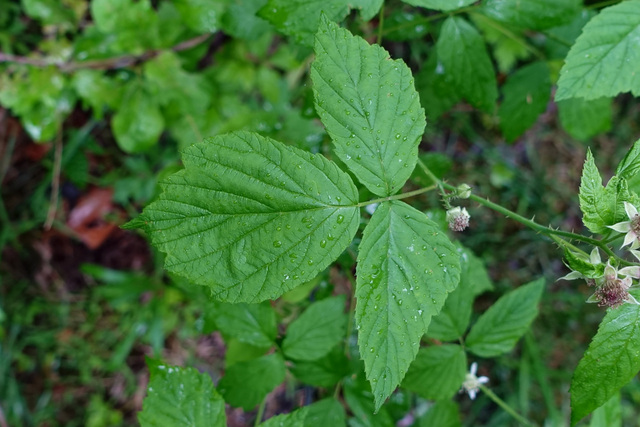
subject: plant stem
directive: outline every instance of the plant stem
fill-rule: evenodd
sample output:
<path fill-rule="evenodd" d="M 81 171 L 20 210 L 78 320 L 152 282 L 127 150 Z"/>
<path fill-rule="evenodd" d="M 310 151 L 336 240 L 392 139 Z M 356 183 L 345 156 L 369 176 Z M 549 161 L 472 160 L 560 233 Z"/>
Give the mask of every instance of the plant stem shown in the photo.
<path fill-rule="evenodd" d="M 54 148 L 54 161 L 52 173 L 52 183 L 50 200 L 50 204 L 44 226 L 45 230 L 50 230 L 53 224 L 56 214 L 58 205 L 62 156 L 62 125 L 56 137 Z"/>
<path fill-rule="evenodd" d="M 494 393 L 488 388 L 482 384 L 480 384 L 480 389 L 492 400 L 516 420 L 523 425 L 527 426 L 534 427 L 535 425 L 519 414 L 505 402 L 501 399 Z"/>
<path fill-rule="evenodd" d="M 254 424 L 254 427 L 256 427 L 260 424 L 263 417 L 266 405 L 266 401 L 267 397 L 266 395 L 261 402 L 259 407 L 258 410 Z"/>
<path fill-rule="evenodd" d="M 472 194 L 469 199 L 478 203 L 495 211 L 503 214 L 507 217 L 520 223 L 551 238 L 552 235 L 558 237 L 553 240 L 567 248 L 570 244 L 574 250 L 579 249 L 563 239 L 577 240 L 590 245 L 598 247 L 610 257 L 616 259 L 621 265 L 637 265 L 619 257 L 607 246 L 605 242 L 578 234 L 555 229 L 541 225 L 506 208 L 481 197 Z M 419 158 L 418 163 L 428 177 L 441 186 L 451 191 L 456 191 L 456 187 L 439 180 Z"/>
<path fill-rule="evenodd" d="M 411 197 L 436 189 L 437 188 L 436 184 L 431 186 L 427 187 L 405 193 L 398 194 L 382 198 L 374 199 L 364 202 L 359 203 L 354 207 L 362 207 L 367 206 L 371 204 L 380 203 L 388 201 L 397 200 L 403 199 Z"/>
<path fill-rule="evenodd" d="M 382 37 L 383 39 L 384 18 L 384 3 L 383 3 L 380 9 L 379 16 L 377 42 L 375 42 L 379 45 L 381 45 Z"/>
<path fill-rule="evenodd" d="M 383 31 L 383 34 L 387 34 L 392 32 L 401 30 L 408 27 L 424 24 L 443 18 L 463 13 L 472 11 L 480 7 L 479 5 L 465 7 L 454 11 L 440 13 L 424 17 L 425 18 L 413 20 L 387 29 Z"/>

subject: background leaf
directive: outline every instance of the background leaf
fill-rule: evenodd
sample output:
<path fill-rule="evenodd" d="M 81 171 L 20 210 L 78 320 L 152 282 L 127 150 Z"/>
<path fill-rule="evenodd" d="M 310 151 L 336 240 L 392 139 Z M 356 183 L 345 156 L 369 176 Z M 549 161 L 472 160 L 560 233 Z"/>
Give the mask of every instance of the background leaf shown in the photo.
<path fill-rule="evenodd" d="M 640 311 L 640 306 L 633 304 L 624 304 L 616 309 L 610 309 L 602 321 L 595 336 L 574 372 L 570 390 L 571 396 L 571 424 L 574 425 L 588 414 L 604 404 L 635 376 L 640 369 Z M 638 292 L 633 295 L 638 298 Z"/>
<path fill-rule="evenodd" d="M 412 0 L 401 0 L 404 2 L 411 5 L 431 9 L 443 11 L 451 11 L 459 9 L 473 4 L 476 0 Z"/>
<path fill-rule="evenodd" d="M 466 340 L 468 350 L 481 357 L 494 357 L 507 352 L 511 350 L 526 331 L 538 313 L 538 304 L 544 288 L 544 279 L 539 279 L 510 292 L 498 299 L 477 321 L 470 330 Z"/>
<path fill-rule="evenodd" d="M 536 30 L 542 30 L 568 23 L 572 20 L 573 16 L 579 12 L 581 3 L 580 0 L 524 0 L 520 1 L 498 0 L 486 0 L 483 4 L 482 10 L 486 15 L 499 21 L 504 22 L 513 26 Z"/>
<path fill-rule="evenodd" d="M 580 98 L 573 98 L 557 101 L 559 116 L 562 127 L 574 138 L 583 141 L 602 133 L 609 131 L 611 128 L 613 112 L 613 98 L 604 98 L 588 100 Z"/>
<path fill-rule="evenodd" d="M 213 307 L 214 313 L 212 314 L 216 325 L 225 336 L 234 338 L 241 342 L 262 348 L 271 347 L 274 343 L 277 333 L 277 326 L 275 313 L 269 302 L 259 304 L 251 304 L 241 303 L 235 304 L 223 303 L 217 304 Z"/>
<path fill-rule="evenodd" d="M 461 425 L 459 410 L 458 405 L 452 401 L 439 401 L 434 404 L 420 420 L 419 427 L 460 427 Z"/>
<path fill-rule="evenodd" d="M 349 374 L 349 360 L 345 357 L 343 346 L 334 346 L 326 355 L 319 359 L 311 361 L 294 361 L 290 362 L 289 369 L 294 376 L 303 383 L 319 387 L 331 387 L 338 383 L 341 379 Z"/>
<path fill-rule="evenodd" d="M 598 408 L 593 412 L 589 426 L 590 427 L 622 427 L 621 401 L 619 393 L 616 393 L 603 405 Z"/>
<path fill-rule="evenodd" d="M 120 107 L 112 119 L 111 125 L 116 141 L 121 149 L 128 153 L 142 152 L 148 150 L 157 143 L 160 135 L 164 129 L 164 119 L 155 98 L 148 93 L 141 85 L 132 85 L 129 91 L 124 97 Z"/>
<path fill-rule="evenodd" d="M 145 228 L 154 245 L 167 254 L 165 265 L 168 270 L 186 277 L 199 284 L 211 287 L 214 298 L 231 302 L 255 302 L 276 298 L 291 289 L 311 279 L 335 260 L 351 241 L 358 227 L 357 192 L 349 176 L 321 155 L 314 155 L 255 134 L 240 132 L 214 138 L 205 143 L 193 145 L 183 152 L 184 170 L 170 176 L 162 183 L 163 192 L 156 201 L 147 206 L 140 217 L 129 225 Z"/>
<path fill-rule="evenodd" d="M 567 56 L 561 72 L 555 99 L 560 100 L 576 97 L 591 99 L 615 96 L 622 92 L 630 92 L 635 96 L 640 96 L 640 75 L 637 71 L 640 67 L 640 51 L 637 40 L 640 36 L 640 0 L 628 0 L 604 9 L 587 23 Z"/>
<path fill-rule="evenodd" d="M 311 405 L 307 406 L 307 414 L 304 423 L 304 427 L 344 427 L 346 424 L 346 417 L 345 410 L 341 403 L 334 398 L 326 398 Z"/>
<path fill-rule="evenodd" d="M 379 196 L 387 196 L 396 193 L 410 176 L 416 164 L 418 146 L 426 125 L 424 113 L 413 85 L 413 77 L 408 67 L 401 60 L 390 60 L 388 52 L 376 45 L 371 46 L 363 39 L 354 35 L 323 18 L 316 40 L 315 48 L 316 56 L 311 72 L 316 100 L 316 109 L 334 143 L 335 153 L 370 191 Z"/>
<path fill-rule="evenodd" d="M 304 407 L 287 414 L 279 415 L 270 418 L 264 422 L 258 425 L 265 427 L 304 427 L 306 418 L 308 413 L 308 407 Z"/>
<path fill-rule="evenodd" d="M 210 377 L 206 374 L 202 374 L 192 368 L 184 368 L 169 366 L 152 360 L 148 360 L 151 377 L 148 388 L 148 393 L 143 402 L 143 409 L 138 416 L 141 427 L 163 427 L 171 425 L 202 427 L 226 427 L 225 403 L 217 392 Z"/>
<path fill-rule="evenodd" d="M 285 373 L 284 359 L 277 352 L 251 360 L 237 363 L 227 369 L 224 376 L 221 379 L 218 385 L 219 390 L 228 404 L 235 407 L 240 407 L 247 411 L 252 409 L 261 402 L 263 398 L 277 386 L 284 381 Z"/>
<path fill-rule="evenodd" d="M 402 383 L 402 387 L 415 393 L 427 399 L 436 400 L 447 400 L 454 396 L 461 386 L 465 378 L 467 366 L 467 360 L 465 352 L 461 346 L 454 344 L 445 344 L 443 345 L 435 345 L 421 348 L 416 358 L 411 365 Z"/>
<path fill-rule="evenodd" d="M 640 170 L 640 139 L 633 144 L 633 145 L 622 160 L 621 160 L 616 169 L 615 175 L 630 180 L 634 178 Z"/>
<path fill-rule="evenodd" d="M 503 88 L 504 98 L 499 108 L 500 126 L 507 141 L 512 142 L 535 123 L 540 114 L 545 111 L 550 98 L 551 90 L 550 70 L 545 62 L 536 62 L 519 69 L 509 77 Z"/>
<path fill-rule="evenodd" d="M 331 349 L 335 345 L 345 337 L 347 316 L 344 312 L 345 308 L 345 296 L 338 296 L 317 302 L 308 307 L 299 317 L 288 326 L 285 338 L 282 344 L 282 349 L 286 357 L 298 360 L 316 360 L 326 355 Z"/>
<path fill-rule="evenodd" d="M 487 51 L 482 37 L 474 27 L 462 18 L 452 16 L 446 19 L 443 24 L 436 44 L 438 63 L 437 73 L 443 74 L 447 80 L 455 89 L 460 97 L 464 98 L 475 107 L 486 112 L 490 112 L 494 110 L 497 97 L 497 84 L 492 63 Z"/>
<path fill-rule="evenodd" d="M 432 316 L 439 312 L 447 296 L 457 285 L 460 278 L 460 262 L 457 250 L 437 225 L 420 212 L 402 202 L 384 202 L 377 208 L 364 232 L 358 257 L 356 295 L 357 299 L 356 316 L 360 352 L 365 364 L 365 371 L 371 384 L 377 410 L 399 384 L 418 351 L 420 339 L 427 330 Z"/>

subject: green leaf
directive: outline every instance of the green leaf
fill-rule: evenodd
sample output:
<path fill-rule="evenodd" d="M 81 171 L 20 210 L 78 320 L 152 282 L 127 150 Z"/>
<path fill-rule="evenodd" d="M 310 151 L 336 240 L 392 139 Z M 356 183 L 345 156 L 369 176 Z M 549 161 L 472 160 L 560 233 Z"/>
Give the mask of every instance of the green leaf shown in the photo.
<path fill-rule="evenodd" d="M 622 419 L 620 393 L 615 393 L 608 401 L 593 412 L 589 426 L 590 427 L 622 427 Z"/>
<path fill-rule="evenodd" d="M 503 296 L 482 315 L 474 325 L 468 335 L 466 342 L 468 350 L 481 357 L 494 357 L 510 351 L 526 331 L 538 313 L 538 304 L 544 288 L 544 279 L 539 279 L 516 289 Z"/>
<path fill-rule="evenodd" d="M 416 358 L 409 369 L 402 383 L 402 387 L 415 393 L 427 399 L 436 400 L 447 400 L 454 396 L 461 386 L 465 379 L 467 364 L 466 354 L 461 346 L 454 344 L 444 344 L 444 345 L 424 347 L 420 349 Z"/>
<path fill-rule="evenodd" d="M 349 5 L 353 8 L 359 8 L 362 20 L 367 21 L 371 20 L 374 16 L 378 14 L 383 4 L 384 0 L 351 0 Z"/>
<path fill-rule="evenodd" d="M 608 182 L 606 187 L 603 187 L 601 177 L 593 158 L 592 151 L 588 150 L 582 174 L 579 196 L 580 202 L 580 207 L 583 214 L 583 223 L 588 229 L 594 233 L 602 233 L 608 230 L 606 226 L 628 219 L 624 207 L 624 201 L 628 201 L 635 205 L 634 196 L 629 192 L 627 183 L 625 179 L 615 176 Z"/>
<path fill-rule="evenodd" d="M 255 40 L 271 29 L 271 25 L 266 21 L 255 14 L 267 3 L 267 0 L 234 0 L 229 6 L 222 20 L 223 30 L 234 37 L 249 40 Z"/>
<path fill-rule="evenodd" d="M 225 403 L 217 392 L 210 377 L 191 368 L 184 368 L 169 366 L 152 360 L 148 360 L 151 377 L 148 388 L 148 393 L 143 402 L 143 409 L 138 415 L 138 420 L 142 427 L 163 427 L 173 425 L 201 427 L 226 427 Z"/>
<path fill-rule="evenodd" d="M 342 346 L 334 346 L 327 355 L 321 358 L 313 361 L 294 361 L 290 362 L 289 369 L 294 376 L 303 383 L 318 387 L 331 387 L 338 383 L 341 379 L 349 374 L 349 362 L 344 354 L 344 350 Z"/>
<path fill-rule="evenodd" d="M 446 12 L 456 10 L 473 4 L 477 0 L 401 0 L 404 2 L 411 5 L 425 8 L 430 9 L 438 10 Z"/>
<path fill-rule="evenodd" d="M 224 335 L 234 338 L 241 342 L 262 348 L 271 347 L 274 343 L 277 333 L 277 326 L 275 313 L 269 302 L 259 304 L 248 304 L 244 303 L 234 304 L 224 303 L 216 304 L 214 310 L 213 317 L 217 326 Z"/>
<path fill-rule="evenodd" d="M 226 348 L 225 355 L 225 367 L 228 368 L 237 363 L 255 359 L 265 354 L 269 350 L 264 347 L 256 347 L 242 342 L 234 338 L 229 339 L 225 338 L 225 344 Z"/>
<path fill-rule="evenodd" d="M 413 77 L 408 67 L 401 60 L 390 60 L 388 52 L 376 45 L 371 46 L 365 41 L 323 18 L 316 39 L 315 49 L 316 57 L 311 70 L 317 110 L 334 144 L 336 154 L 371 192 L 380 196 L 392 195 L 401 189 L 413 170 L 417 161 L 418 146 L 426 124 L 424 113 L 413 85 Z"/>
<path fill-rule="evenodd" d="M 520 61 L 527 60 L 532 54 L 530 46 L 521 32 L 517 30 L 508 30 L 505 35 L 504 29 L 501 25 L 497 25 L 494 20 L 480 13 L 469 13 L 473 22 L 482 33 L 487 44 L 491 45 L 493 52 L 493 56 L 500 72 L 509 74 L 516 64 Z"/>
<path fill-rule="evenodd" d="M 314 155 L 255 134 L 240 132 L 220 136 L 187 148 L 183 153 L 184 170 L 172 175 L 161 184 L 163 192 L 156 201 L 147 206 L 139 218 L 130 223 L 128 227 L 141 227 L 149 234 L 153 245 L 167 254 L 165 264 L 169 271 L 183 276 L 198 284 L 210 287 L 214 298 L 230 302 L 256 302 L 275 298 L 312 278 L 337 258 L 352 240 L 359 226 L 358 193 L 350 177 L 322 155 Z"/>
<path fill-rule="evenodd" d="M 178 11 L 183 21 L 188 28 L 198 33 L 217 32 L 227 1 L 195 0 L 173 0 L 174 5 Z"/>
<path fill-rule="evenodd" d="M 300 316 L 288 326 L 285 339 L 282 344 L 282 349 L 286 357 L 297 360 L 316 360 L 326 355 L 330 349 L 344 338 L 346 331 L 347 316 L 344 312 L 345 308 L 345 296 L 340 296 L 333 298 L 328 298 L 313 304 Z"/>
<path fill-rule="evenodd" d="M 621 161 L 617 166 L 615 175 L 623 178 L 628 181 L 635 177 L 640 169 L 640 140 L 637 140 Z"/>
<path fill-rule="evenodd" d="M 344 427 L 346 424 L 346 415 L 344 407 L 335 398 L 326 398 L 306 407 L 307 409 L 307 414 L 304 423 L 304 427 Z"/>
<path fill-rule="evenodd" d="M 112 119 L 111 125 L 117 143 L 122 150 L 128 153 L 144 152 L 157 144 L 160 135 L 164 128 L 164 119 L 155 98 L 151 96 L 139 85 L 133 85 L 124 97 L 120 107 Z"/>
<path fill-rule="evenodd" d="M 55 25 L 66 24 L 66 26 L 71 27 L 76 25 L 76 17 L 72 9 L 67 6 L 63 3 L 57 0 L 22 0 L 22 5 L 26 14 L 33 18 L 40 19 L 44 25 Z"/>
<path fill-rule="evenodd" d="M 421 102 L 425 109 L 428 120 L 435 120 L 450 109 L 459 102 L 461 98 L 453 86 L 447 82 L 447 78 L 443 73 L 442 65 L 439 68 L 436 55 L 430 55 L 420 71 L 416 76 L 416 87 L 420 94 Z"/>
<path fill-rule="evenodd" d="M 582 32 L 571 49 L 562 68 L 555 99 L 559 100 L 576 97 L 595 99 L 603 97 L 613 97 L 622 92 L 630 92 L 635 96 L 640 96 L 640 75 L 637 71 L 640 67 L 640 51 L 637 40 L 640 36 L 640 0 L 628 0 L 604 9 L 586 24 Z"/>
<path fill-rule="evenodd" d="M 344 388 L 344 397 L 348 407 L 355 417 L 349 420 L 350 426 L 377 427 L 393 427 L 395 425 L 386 407 L 379 408 L 376 412 L 374 409 L 373 397 L 368 382 L 359 376 L 355 378 L 351 377 L 344 380 L 343 386 Z"/>
<path fill-rule="evenodd" d="M 581 0 L 524 0 L 520 1 L 498 0 L 486 0 L 483 4 L 482 11 L 488 16 L 499 21 L 504 22 L 515 27 L 525 28 L 531 30 L 543 30 L 570 22 L 580 9 Z"/>
<path fill-rule="evenodd" d="M 285 374 L 284 360 L 277 352 L 251 360 L 237 363 L 228 368 L 218 385 L 219 390 L 228 404 L 235 407 L 241 407 L 248 412 L 261 402 L 263 398 L 284 380 Z"/>
<path fill-rule="evenodd" d="M 429 408 L 428 412 L 420 419 L 419 427 L 461 427 L 460 416 L 458 406 L 454 401 L 439 401 Z"/>
<path fill-rule="evenodd" d="M 128 0 L 92 0 L 90 4 L 91 14 L 96 27 L 102 34 L 110 34 L 109 49 L 118 52 L 141 53 L 150 48 L 158 47 L 158 18 L 149 0 L 132 1 Z"/>
<path fill-rule="evenodd" d="M 307 424 L 305 422 L 308 412 L 308 407 L 304 407 L 290 413 L 276 416 L 271 418 L 264 422 L 258 425 L 264 427 L 303 427 Z"/>
<path fill-rule="evenodd" d="M 535 123 L 540 114 L 545 111 L 550 98 L 551 90 L 550 70 L 545 62 L 535 62 L 524 67 L 511 74 L 503 87 L 504 99 L 499 108 L 500 126 L 507 141 L 512 142 Z"/>
<path fill-rule="evenodd" d="M 267 4 L 258 12 L 258 15 L 272 23 L 276 29 L 286 35 L 291 36 L 299 43 L 309 46 L 313 45 L 313 36 L 318 29 L 320 22 L 321 14 L 325 14 L 327 19 L 334 21 L 340 21 L 346 17 L 350 9 L 348 2 L 341 0 L 269 0 Z"/>
<path fill-rule="evenodd" d="M 613 112 L 613 98 L 600 98 L 591 100 L 587 100 L 580 98 L 571 98 L 557 102 L 560 121 L 562 126 L 573 138 L 584 141 L 592 137 L 610 130 L 611 128 Z"/>
<path fill-rule="evenodd" d="M 565 248 L 564 254 L 566 262 L 569 268 L 580 273 L 587 278 L 596 278 L 603 277 L 605 265 L 601 263 L 599 264 L 592 264 L 589 258 L 581 254 L 578 254 Z"/>
<path fill-rule="evenodd" d="M 468 250 L 458 249 L 461 261 L 461 275 L 460 282 L 457 288 L 448 296 L 442 309 L 437 315 L 432 318 L 431 323 L 427 332 L 427 336 L 443 341 L 453 341 L 463 336 L 467 329 L 471 317 L 473 301 L 476 295 L 487 289 L 487 283 L 490 289 L 492 285 L 488 278 L 487 273 L 481 261 Z"/>
<path fill-rule="evenodd" d="M 609 310 L 601 323 L 597 332 L 583 357 L 575 370 L 571 384 L 571 424 L 574 425 L 588 414 L 604 404 L 635 376 L 640 369 L 640 311 L 640 306 L 633 304 L 623 304 L 620 308 Z M 634 293 L 635 298 L 640 297 L 639 293 Z"/>
<path fill-rule="evenodd" d="M 436 45 L 438 60 L 437 73 L 443 74 L 455 89 L 459 96 L 464 98 L 477 108 L 490 113 L 494 110 L 497 93 L 497 83 L 492 63 L 487 51 L 482 37 L 475 28 L 462 18 L 452 16 L 446 19 L 442 26 Z"/>
<path fill-rule="evenodd" d="M 460 257 L 455 247 L 437 225 L 422 213 L 402 202 L 393 201 L 380 204 L 364 231 L 358 258 L 356 295 L 357 299 L 356 314 L 360 352 L 365 364 L 365 372 L 371 384 L 375 400 L 375 406 L 377 410 L 401 381 L 418 351 L 420 339 L 428 329 L 431 319 L 442 307 L 449 292 L 455 289 L 460 279 Z"/>

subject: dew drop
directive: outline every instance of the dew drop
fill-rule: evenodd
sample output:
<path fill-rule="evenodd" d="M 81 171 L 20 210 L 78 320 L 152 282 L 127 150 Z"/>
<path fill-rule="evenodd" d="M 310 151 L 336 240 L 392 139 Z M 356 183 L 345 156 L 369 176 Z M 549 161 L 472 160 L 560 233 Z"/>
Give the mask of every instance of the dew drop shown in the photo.
<path fill-rule="evenodd" d="M 274 247 L 278 248 L 282 246 L 282 242 L 278 240 L 276 241 L 274 241 L 273 244 Z"/>
<path fill-rule="evenodd" d="M 324 239 L 320 241 L 320 246 L 323 248 L 325 248 L 327 243 L 326 240 L 325 241 Z"/>
<path fill-rule="evenodd" d="M 343 223 L 344 219 L 344 216 L 342 215 L 338 215 L 336 221 L 339 224 Z"/>

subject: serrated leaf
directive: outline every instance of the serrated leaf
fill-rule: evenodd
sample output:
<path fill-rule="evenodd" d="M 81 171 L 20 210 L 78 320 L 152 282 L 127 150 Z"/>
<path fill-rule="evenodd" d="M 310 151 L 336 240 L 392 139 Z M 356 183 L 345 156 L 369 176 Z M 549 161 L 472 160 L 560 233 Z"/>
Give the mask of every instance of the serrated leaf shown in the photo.
<path fill-rule="evenodd" d="M 258 15 L 270 22 L 276 29 L 286 35 L 291 36 L 299 43 L 310 46 L 313 45 L 313 36 L 318 29 L 320 22 L 321 14 L 325 14 L 328 19 L 334 21 L 340 21 L 346 17 L 349 11 L 349 4 L 344 0 L 270 0 L 263 8 L 259 10 Z"/>
<path fill-rule="evenodd" d="M 464 98 L 475 107 L 486 112 L 493 112 L 497 96 L 497 84 L 494 69 L 482 37 L 475 28 L 462 18 L 452 16 L 446 19 L 443 24 L 436 45 L 439 71 L 455 89 L 459 96 Z"/>
<path fill-rule="evenodd" d="M 234 338 L 226 339 L 225 337 L 225 344 L 226 348 L 225 355 L 225 367 L 228 368 L 237 363 L 255 359 L 265 354 L 268 349 L 264 347 L 257 347 L 242 342 Z"/>
<path fill-rule="evenodd" d="M 346 424 L 346 416 L 344 407 L 335 398 L 326 398 L 306 407 L 307 409 L 307 414 L 304 423 L 304 427 L 344 427 Z"/>
<path fill-rule="evenodd" d="M 595 99 L 603 97 L 613 97 L 623 92 L 630 92 L 635 96 L 640 96 L 640 75 L 637 71 L 640 67 L 640 50 L 637 42 L 640 37 L 640 0 L 628 0 L 604 9 L 587 23 L 567 56 L 565 64 L 562 68 L 555 99 L 559 100 L 577 97 L 588 99 Z"/>
<path fill-rule="evenodd" d="M 526 331 L 538 313 L 538 304 L 544 288 L 544 279 L 539 279 L 510 292 L 498 299 L 475 323 L 468 334 L 466 342 L 468 350 L 481 357 L 494 357 L 507 352 L 511 350 Z"/>
<path fill-rule="evenodd" d="M 598 408 L 593 412 L 589 426 L 590 427 L 622 427 L 621 401 L 619 393 L 616 393 L 603 405 Z"/>
<path fill-rule="evenodd" d="M 613 98 L 602 98 L 587 100 L 580 98 L 571 98 L 557 102 L 560 121 L 564 129 L 574 138 L 583 141 L 602 133 L 609 131 L 611 128 L 613 112 L 612 106 L 613 102 Z"/>
<path fill-rule="evenodd" d="M 581 4 L 581 0 L 524 0 L 520 1 L 502 0 L 486 0 L 483 4 L 482 11 L 489 17 L 516 27 L 537 30 L 543 30 L 570 22 L 575 14 L 578 13 Z"/>
<path fill-rule="evenodd" d="M 624 304 L 616 309 L 609 310 L 600 325 L 597 332 L 583 357 L 575 370 L 571 384 L 571 424 L 574 425 L 589 413 L 604 404 L 636 375 L 640 369 L 640 311 L 640 306 L 633 304 Z M 640 295 L 635 293 L 637 299 Z"/>
<path fill-rule="evenodd" d="M 263 398 L 277 386 L 284 381 L 285 373 L 284 359 L 277 353 L 274 353 L 247 361 L 237 363 L 228 368 L 219 383 L 218 388 L 227 403 L 235 407 L 241 407 L 247 411 L 252 409 L 261 402 Z"/>
<path fill-rule="evenodd" d="M 314 155 L 255 134 L 239 132 L 220 136 L 190 147 L 183 152 L 184 170 L 172 175 L 161 184 L 164 192 L 128 227 L 141 227 L 147 231 L 154 246 L 167 254 L 165 262 L 166 269 L 210 288 L 215 299 L 231 302 L 255 302 L 276 298 L 291 289 L 311 279 L 335 260 L 351 241 L 359 225 L 358 193 L 351 179 L 332 162 L 320 155 Z"/>
<path fill-rule="evenodd" d="M 216 325 L 225 336 L 232 337 L 241 342 L 262 348 L 271 347 L 274 343 L 277 333 L 277 326 L 275 313 L 269 302 L 259 304 L 248 304 L 244 303 L 232 304 L 226 303 L 216 304 L 213 315 Z"/>
<path fill-rule="evenodd" d="M 128 153 L 133 153 L 144 152 L 156 145 L 165 125 L 163 117 L 155 98 L 148 94 L 144 88 L 133 84 L 128 93 L 124 96 L 120 107 L 113 117 L 111 122 L 112 130 L 119 147 L 124 151 Z"/>
<path fill-rule="evenodd" d="M 629 192 L 627 183 L 625 179 L 615 176 L 608 182 L 606 187 L 602 187 L 602 180 L 590 150 L 588 150 L 582 175 L 579 195 L 580 203 L 580 207 L 583 214 L 583 223 L 588 229 L 594 233 L 602 233 L 608 230 L 606 226 L 628 219 L 624 207 L 624 201 L 628 201 L 634 204 L 635 200 L 634 196 Z"/>
<path fill-rule="evenodd" d="M 328 298 L 313 304 L 300 316 L 288 326 L 285 338 L 282 344 L 282 349 L 286 357 L 297 360 L 316 360 L 326 355 L 331 349 L 335 345 L 345 337 L 347 317 L 344 312 L 345 306 L 345 299 L 343 295 L 335 298 Z"/>
<path fill-rule="evenodd" d="M 342 378 L 349 374 L 349 362 L 344 353 L 344 349 L 340 346 L 335 346 L 323 357 L 313 361 L 294 361 L 290 362 L 289 369 L 294 376 L 303 383 L 319 387 L 331 387 L 338 383 Z"/>
<path fill-rule="evenodd" d="M 623 178 L 628 181 L 635 177 L 640 169 L 640 139 L 634 143 L 634 144 L 617 166 L 615 175 Z"/>
<path fill-rule="evenodd" d="M 456 10 L 473 4 L 477 0 L 401 0 L 405 3 L 415 6 L 442 11 L 446 12 Z"/>
<path fill-rule="evenodd" d="M 460 388 L 465 378 L 467 366 L 467 361 L 465 351 L 461 346 L 454 344 L 444 344 L 444 345 L 424 347 L 420 349 L 416 358 L 409 369 L 402 383 L 402 387 L 427 399 L 436 400 L 446 400 L 451 398 Z"/>
<path fill-rule="evenodd" d="M 503 87 L 504 98 L 499 108 L 500 126 L 507 141 L 512 142 L 535 123 L 540 114 L 545 111 L 550 98 L 551 90 L 550 70 L 545 62 L 535 62 L 524 67 L 511 74 Z"/>
<path fill-rule="evenodd" d="M 162 427 L 173 425 L 200 427 L 226 427 L 225 403 L 216 390 L 210 377 L 191 368 L 183 368 L 170 366 L 157 362 L 148 360 L 151 377 L 148 388 L 148 393 L 143 402 L 143 409 L 138 415 L 138 420 L 142 427 Z"/>
<path fill-rule="evenodd" d="M 308 413 L 308 407 L 304 407 L 294 411 L 290 413 L 276 416 L 270 418 L 264 422 L 258 425 L 264 427 L 304 427 L 306 418 Z"/>
<path fill-rule="evenodd" d="M 442 307 L 448 293 L 455 289 L 460 279 L 460 259 L 455 247 L 437 225 L 422 213 L 402 202 L 384 202 L 377 208 L 363 234 L 358 257 L 356 295 L 357 299 L 356 314 L 360 352 L 365 364 L 365 372 L 371 384 L 377 410 L 401 381 L 418 351 L 420 340 L 427 330 L 431 319 Z"/>
<path fill-rule="evenodd" d="M 428 412 L 420 419 L 419 427 L 458 427 L 462 426 L 458 406 L 454 401 L 439 401 L 429 408 Z"/>
<path fill-rule="evenodd" d="M 448 296 L 442 309 L 437 315 L 432 318 L 431 323 L 427 332 L 427 336 L 443 341 L 451 341 L 456 340 L 464 335 L 469 324 L 472 312 L 472 307 L 475 296 L 485 290 L 487 285 L 491 286 L 482 262 L 478 259 L 468 250 L 464 250 L 460 248 L 458 251 L 460 255 L 461 263 L 461 273 L 460 282 L 456 289 Z"/>
<path fill-rule="evenodd" d="M 413 85 L 413 78 L 410 70 L 401 60 L 390 60 L 388 52 L 376 45 L 371 46 L 365 41 L 323 18 L 316 39 L 315 49 L 316 57 L 311 70 L 317 110 L 334 144 L 336 154 L 371 192 L 380 196 L 392 195 L 401 189 L 413 170 L 417 161 L 418 146 L 426 124 L 424 113 Z"/>

